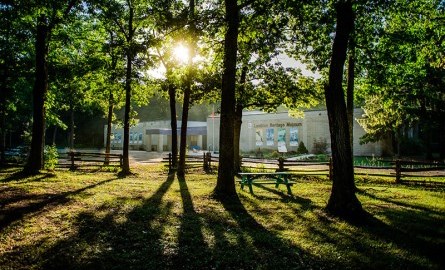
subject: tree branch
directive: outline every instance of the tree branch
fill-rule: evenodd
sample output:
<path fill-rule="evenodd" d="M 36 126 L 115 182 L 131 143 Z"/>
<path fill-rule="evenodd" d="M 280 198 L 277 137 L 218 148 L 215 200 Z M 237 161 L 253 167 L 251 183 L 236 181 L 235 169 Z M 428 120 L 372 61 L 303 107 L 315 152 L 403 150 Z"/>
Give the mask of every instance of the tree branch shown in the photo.
<path fill-rule="evenodd" d="M 59 23 L 63 20 L 62 19 L 66 17 L 74 6 L 77 4 L 79 0 L 70 0 L 63 13 L 63 16 L 61 17 L 57 17 L 57 13 L 56 9 L 57 9 L 53 4 L 53 14 L 52 19 L 49 25 L 48 26 L 49 32 Z"/>

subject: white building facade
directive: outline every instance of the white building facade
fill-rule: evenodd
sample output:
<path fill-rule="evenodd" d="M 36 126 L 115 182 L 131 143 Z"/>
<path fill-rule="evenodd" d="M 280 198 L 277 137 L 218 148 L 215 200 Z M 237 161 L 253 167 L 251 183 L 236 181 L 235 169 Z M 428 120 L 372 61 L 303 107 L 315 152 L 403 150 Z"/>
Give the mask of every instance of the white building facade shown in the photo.
<path fill-rule="evenodd" d="M 129 141 L 130 149 L 135 150 L 140 150 L 160 152 L 171 151 L 172 137 L 171 125 L 170 121 L 150 121 L 148 122 L 141 122 L 130 128 L 130 139 Z M 207 146 L 207 122 L 201 122 L 189 121 L 187 131 L 187 145 L 189 149 L 205 149 Z M 123 128 L 113 126 L 111 132 L 112 133 L 111 140 L 111 149 L 122 149 L 123 145 Z M 178 131 L 178 143 L 180 138 L 180 133 L 181 121 L 177 121 Z M 104 126 L 104 146 L 106 142 L 106 136 L 107 126 Z"/>
<path fill-rule="evenodd" d="M 328 118 L 326 110 L 312 110 L 310 111 L 305 111 L 303 118 L 294 118 L 289 116 L 288 112 L 267 113 L 256 111 L 243 112 L 240 141 L 240 152 L 247 152 L 266 150 L 284 152 L 296 151 L 301 140 L 311 154 L 314 149 L 314 141 L 326 141 L 327 145 L 327 152 L 331 153 L 331 145 Z M 354 109 L 354 115 L 353 138 L 353 151 L 355 156 L 380 156 L 385 152 L 386 142 L 369 143 L 361 145 L 359 142 L 361 137 L 365 134 L 364 129 L 358 124 L 357 119 L 361 118 L 363 114 L 363 109 Z M 207 120 L 207 126 L 208 150 L 219 151 L 219 135 L 220 119 L 218 115 L 213 117 L 209 116 Z"/>

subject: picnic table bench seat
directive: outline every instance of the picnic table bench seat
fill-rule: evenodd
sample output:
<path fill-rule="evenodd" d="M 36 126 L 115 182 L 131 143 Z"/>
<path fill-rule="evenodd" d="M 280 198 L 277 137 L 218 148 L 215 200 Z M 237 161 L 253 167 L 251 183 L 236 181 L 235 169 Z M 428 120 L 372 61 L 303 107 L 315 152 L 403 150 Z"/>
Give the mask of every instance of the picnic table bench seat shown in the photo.
<path fill-rule="evenodd" d="M 281 183 L 286 186 L 288 194 L 292 195 L 291 187 L 295 182 L 290 180 L 292 174 L 288 172 L 245 172 L 237 174 L 242 178 L 238 181 L 241 185 L 242 190 L 246 184 L 249 188 L 250 193 L 253 194 L 252 184 L 274 184 L 277 189 Z"/>

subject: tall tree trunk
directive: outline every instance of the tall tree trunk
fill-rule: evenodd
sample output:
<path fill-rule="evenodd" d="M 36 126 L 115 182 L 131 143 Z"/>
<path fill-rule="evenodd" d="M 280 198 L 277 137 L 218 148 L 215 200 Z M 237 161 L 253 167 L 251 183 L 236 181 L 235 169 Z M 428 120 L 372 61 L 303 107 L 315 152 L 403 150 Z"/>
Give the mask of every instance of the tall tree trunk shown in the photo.
<path fill-rule="evenodd" d="M 333 181 L 331 194 L 327 206 L 327 211 L 334 215 L 345 218 L 355 218 L 363 213 L 362 207 L 355 194 L 356 189 L 354 181 L 353 166 L 348 123 L 347 118 L 346 107 L 342 85 L 343 72 L 345 63 L 349 37 L 354 25 L 354 15 L 351 0 L 337 2 L 336 6 L 337 16 L 337 27 L 332 50 L 332 56 L 329 71 L 329 80 L 328 84 L 325 88 L 325 96 L 330 128 L 333 168 Z"/>
<path fill-rule="evenodd" d="M 6 120 L 5 113 L 2 111 L 0 111 L 0 120 L 1 124 L 0 129 L 0 165 L 5 161 L 5 157 L 6 141 Z"/>
<path fill-rule="evenodd" d="M 234 178 L 234 125 L 233 121 L 235 114 L 235 97 L 236 75 L 237 49 L 237 42 L 239 29 L 239 11 L 236 0 L 225 0 L 225 7 L 227 27 L 227 31 L 225 35 L 224 50 L 224 67 L 222 81 L 222 85 L 220 127 L 220 146 L 219 165 L 217 183 L 214 192 L 215 196 L 222 198 L 228 196 L 236 196 L 236 192 Z"/>
<path fill-rule="evenodd" d="M 56 124 L 54 127 L 52 142 L 52 145 L 56 145 L 56 139 L 58 127 Z"/>
<path fill-rule="evenodd" d="M 111 138 L 112 122 L 114 106 L 114 102 L 113 89 L 114 88 L 110 87 L 109 94 L 108 106 L 107 121 L 106 147 L 105 152 L 105 153 L 109 154 L 111 151 Z M 116 79 L 117 77 L 116 72 L 116 68 L 118 59 L 116 54 L 113 51 L 112 46 L 110 49 L 111 60 L 111 64 L 110 68 L 111 70 L 110 81 L 112 84 L 116 83 Z M 112 45 L 115 44 L 114 37 L 114 33 L 110 30 L 109 29 L 110 40 Z M 109 165 L 109 159 L 108 156 L 105 160 L 104 165 Z"/>
<path fill-rule="evenodd" d="M 240 77 L 238 99 L 236 102 L 234 122 L 234 172 L 241 172 L 241 166 L 240 145 L 240 137 L 242 121 L 243 102 L 242 99 L 244 92 L 245 85 L 247 73 L 247 65 L 243 65 L 242 72 Z"/>
<path fill-rule="evenodd" d="M 426 159 L 429 160 L 433 160 L 433 150 L 432 145 L 433 135 L 433 131 L 431 127 L 428 127 L 426 130 L 426 138 L 425 142 L 426 152 Z"/>
<path fill-rule="evenodd" d="M 394 137 L 395 135 L 395 142 L 396 154 L 396 158 L 400 158 L 402 156 L 401 149 L 401 142 L 402 136 L 401 127 L 398 127 L 395 132 Z"/>
<path fill-rule="evenodd" d="M 130 48 L 127 51 L 127 56 L 126 79 L 125 89 L 126 95 L 125 105 L 124 122 L 124 127 L 123 150 L 123 165 L 121 173 L 123 176 L 131 174 L 129 162 L 129 137 L 130 121 L 131 99 L 131 95 L 132 67 L 132 52 Z"/>
<path fill-rule="evenodd" d="M 5 161 L 6 139 L 6 115 L 8 99 L 12 94 L 11 83 L 12 77 L 11 79 L 10 74 L 14 72 L 13 68 L 15 65 L 14 56 L 10 54 L 6 54 L 2 53 L 2 60 L 5 64 L 5 67 L 2 63 L 2 70 L 3 76 L 0 76 L 0 165 Z M 3 37 L 6 44 L 12 42 L 11 38 L 12 34 L 12 22 L 10 21 L 5 25 L 3 25 L 4 32 L 2 32 Z"/>
<path fill-rule="evenodd" d="M 187 144 L 186 146 L 187 130 L 187 125 L 190 102 L 190 98 L 191 86 L 190 78 L 187 79 L 187 84 L 184 90 L 184 95 L 183 106 L 181 126 L 180 141 L 179 161 L 178 164 L 177 173 L 178 177 L 184 177 L 185 175 L 185 160 L 186 152 Z"/>
<path fill-rule="evenodd" d="M 182 114 L 181 129 L 180 141 L 179 160 L 177 171 L 178 177 L 185 177 L 185 164 L 186 146 L 187 126 L 188 118 L 190 103 L 190 99 L 192 79 L 193 74 L 192 69 L 192 60 L 194 56 L 195 45 L 194 43 L 195 25 L 194 21 L 195 4 L 195 0 L 189 0 L 189 20 L 191 25 L 189 35 L 189 47 L 190 53 L 189 53 L 187 78 L 186 85 L 184 91 L 183 110 Z"/>
<path fill-rule="evenodd" d="M 350 140 L 352 154 L 354 157 L 353 142 L 353 138 L 354 112 L 354 90 L 355 68 L 355 47 L 353 37 L 351 37 L 351 41 L 349 54 L 348 59 L 348 70 L 347 91 L 347 96 L 346 100 L 347 104 L 347 111 L 349 128 Z"/>
<path fill-rule="evenodd" d="M 237 103 L 235 111 L 234 124 L 234 143 L 233 141 L 234 149 L 234 171 L 237 172 L 241 172 L 241 165 L 240 144 L 240 137 L 242 121 L 242 115 L 243 107 L 241 104 Z"/>
<path fill-rule="evenodd" d="M 432 128 L 431 128 L 434 124 L 430 115 L 427 111 L 427 101 L 425 97 L 420 98 L 421 101 L 420 104 L 421 119 L 423 119 L 422 126 L 423 130 L 422 139 L 424 145 L 425 157 L 428 160 L 432 160 L 433 157 L 432 152 L 432 147 L 431 143 L 432 139 Z M 410 126 L 406 125 L 405 126 L 405 137 L 409 138 L 408 133 Z M 408 154 L 411 155 L 411 153 Z"/>
<path fill-rule="evenodd" d="M 445 158 L 445 119 L 442 119 L 442 121 L 439 121 L 439 150 L 440 154 L 439 156 L 441 160 L 444 160 Z"/>
<path fill-rule="evenodd" d="M 74 111 L 74 107 L 71 101 L 70 106 L 70 133 L 69 142 L 70 150 L 74 150 L 75 131 Z"/>
<path fill-rule="evenodd" d="M 123 165 L 122 170 L 120 174 L 124 176 L 131 174 L 129 160 L 129 137 L 130 121 L 131 99 L 132 91 L 131 93 L 132 73 L 133 51 L 133 40 L 134 36 L 133 21 L 134 11 L 132 6 L 130 4 L 129 10 L 128 33 L 126 55 L 127 59 L 126 74 L 126 81 L 125 86 L 126 98 L 125 102 L 124 123 L 124 128 L 123 151 Z"/>
<path fill-rule="evenodd" d="M 110 88 L 108 104 L 107 124 L 106 144 L 105 154 L 109 154 L 111 150 L 111 135 L 112 123 L 113 111 L 114 103 L 112 90 Z M 105 165 L 109 165 L 109 158 L 106 158 L 104 164 Z"/>
<path fill-rule="evenodd" d="M 168 91 L 169 95 L 170 115 L 171 120 L 172 142 L 172 166 L 175 170 L 177 167 L 178 145 L 177 128 L 176 104 L 176 91 L 175 87 L 172 83 L 168 81 Z M 169 80 L 169 75 L 167 75 L 167 80 Z M 167 74 L 169 73 L 168 71 Z"/>
<path fill-rule="evenodd" d="M 44 162 L 43 156 L 44 144 L 45 122 L 45 102 L 48 85 L 48 74 L 47 65 L 48 45 L 49 29 L 46 16 L 42 14 L 39 17 L 37 23 L 37 28 L 35 48 L 36 59 L 35 66 L 35 79 L 33 91 L 33 114 L 32 137 L 29 157 L 25 166 L 24 172 L 31 175 L 39 173 L 39 170 L 43 168 Z"/>

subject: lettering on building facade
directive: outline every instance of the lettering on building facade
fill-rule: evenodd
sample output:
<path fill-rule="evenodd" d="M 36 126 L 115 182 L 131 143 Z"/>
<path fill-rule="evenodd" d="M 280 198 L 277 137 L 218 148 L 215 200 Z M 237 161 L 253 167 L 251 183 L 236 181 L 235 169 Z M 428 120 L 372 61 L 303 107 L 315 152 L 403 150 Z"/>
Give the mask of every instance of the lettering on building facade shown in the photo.
<path fill-rule="evenodd" d="M 289 122 L 285 123 L 278 123 L 260 124 L 254 124 L 254 127 L 257 128 L 261 128 L 276 127 L 280 128 L 287 127 L 291 127 L 302 126 L 302 123 L 298 123 Z"/>

